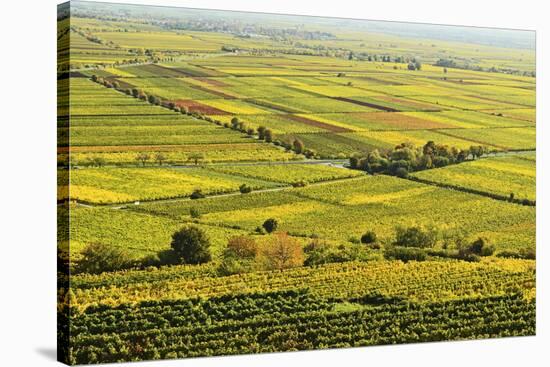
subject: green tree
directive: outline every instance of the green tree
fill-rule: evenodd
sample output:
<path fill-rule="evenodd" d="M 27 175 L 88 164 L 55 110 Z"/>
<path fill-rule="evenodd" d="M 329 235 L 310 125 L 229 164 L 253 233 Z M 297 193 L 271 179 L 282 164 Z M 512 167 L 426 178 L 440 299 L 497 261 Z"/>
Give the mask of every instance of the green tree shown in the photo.
<path fill-rule="evenodd" d="M 277 220 L 273 218 L 269 218 L 264 222 L 262 226 L 266 231 L 267 233 L 271 233 L 275 231 L 277 229 L 278 225 L 278 224 Z"/>
<path fill-rule="evenodd" d="M 181 262 L 188 264 L 198 264 L 205 263 L 211 260 L 210 245 L 210 241 L 203 230 L 194 226 L 187 226 L 175 232 L 172 236 L 171 247 L 174 252 Z"/>
<path fill-rule="evenodd" d="M 238 118 L 237 117 L 233 117 L 231 120 L 231 125 L 233 129 L 237 130 L 239 128 L 239 124 L 240 122 Z"/>
<path fill-rule="evenodd" d="M 76 263 L 75 270 L 78 272 L 97 274 L 108 271 L 114 271 L 128 268 L 134 265 L 127 252 L 127 251 L 119 247 L 97 243 L 93 243 L 86 246 L 81 252 L 81 259 Z"/>
<path fill-rule="evenodd" d="M 377 236 L 375 232 L 373 231 L 368 231 L 362 235 L 361 239 L 361 243 L 366 244 L 371 244 L 376 242 L 377 240 Z"/>
<path fill-rule="evenodd" d="M 257 129 L 258 135 L 260 140 L 264 140 L 265 138 L 265 133 L 266 127 L 262 126 L 259 126 Z"/>
<path fill-rule="evenodd" d="M 273 140 L 273 133 L 271 129 L 265 129 L 264 134 L 264 140 L 267 142 L 272 142 Z"/>
<path fill-rule="evenodd" d="M 188 155 L 187 160 L 194 163 L 194 165 L 197 165 L 205 159 L 205 155 L 199 152 L 193 152 Z"/>
<path fill-rule="evenodd" d="M 293 142 L 293 149 L 297 154 L 301 154 L 304 152 L 305 148 L 304 144 L 301 140 L 297 139 L 296 138 Z"/>

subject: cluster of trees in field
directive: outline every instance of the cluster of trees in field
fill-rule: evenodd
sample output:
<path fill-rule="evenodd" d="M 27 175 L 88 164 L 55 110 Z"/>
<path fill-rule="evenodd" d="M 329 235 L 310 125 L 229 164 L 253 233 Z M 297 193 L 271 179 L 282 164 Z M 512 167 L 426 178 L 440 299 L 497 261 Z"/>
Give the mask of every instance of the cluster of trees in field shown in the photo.
<path fill-rule="evenodd" d="M 506 68 L 498 68 L 494 66 L 489 68 L 484 68 L 478 65 L 472 65 L 466 62 L 460 64 L 451 59 L 446 59 L 440 58 L 432 65 L 436 66 L 443 67 L 446 73 L 446 68 L 454 68 L 458 69 L 478 71 L 485 72 L 499 72 L 503 73 L 520 75 L 532 77 L 536 77 L 536 71 L 524 71 L 522 72 L 516 69 Z"/>
<path fill-rule="evenodd" d="M 349 159 L 350 168 L 362 170 L 372 174 L 382 173 L 396 176 L 404 178 L 411 172 L 434 168 L 443 167 L 452 164 L 460 163 L 470 159 L 474 160 L 490 152 L 486 146 L 476 146 L 474 145 L 467 149 L 461 149 L 441 144 L 437 144 L 433 141 L 429 141 L 422 147 L 415 147 L 414 144 L 408 142 L 397 145 L 393 150 L 382 152 L 376 149 L 363 156 L 355 155 Z"/>

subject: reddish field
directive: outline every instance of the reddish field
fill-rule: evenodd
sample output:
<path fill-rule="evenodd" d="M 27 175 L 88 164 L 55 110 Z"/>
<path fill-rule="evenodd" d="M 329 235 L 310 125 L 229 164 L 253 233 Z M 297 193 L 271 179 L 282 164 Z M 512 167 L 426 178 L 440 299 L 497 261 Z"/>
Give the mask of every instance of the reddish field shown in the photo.
<path fill-rule="evenodd" d="M 182 100 L 178 100 L 173 102 L 180 107 L 186 107 L 192 112 L 202 113 L 208 115 L 228 115 L 231 113 L 209 106 L 205 105 L 199 102 L 192 100 Z"/>
<path fill-rule="evenodd" d="M 442 123 L 407 115 L 399 113 L 369 112 L 364 113 L 356 113 L 355 116 L 363 118 L 367 121 L 377 122 L 392 127 L 403 129 L 436 129 L 453 128 L 453 126 Z"/>
<path fill-rule="evenodd" d="M 300 116 L 294 115 L 290 115 L 290 114 L 284 116 L 288 118 L 288 119 L 305 124 L 306 125 L 312 126 L 324 129 L 328 131 L 336 133 L 351 132 L 352 130 L 338 126 L 333 125 L 313 120 Z"/>

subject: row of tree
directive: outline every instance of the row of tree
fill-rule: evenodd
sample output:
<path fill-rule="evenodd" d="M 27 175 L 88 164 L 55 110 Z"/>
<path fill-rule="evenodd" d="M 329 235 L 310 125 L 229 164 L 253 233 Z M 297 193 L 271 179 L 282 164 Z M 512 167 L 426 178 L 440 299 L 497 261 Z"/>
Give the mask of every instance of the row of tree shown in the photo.
<path fill-rule="evenodd" d="M 423 147 L 416 147 L 411 143 L 403 143 L 398 145 L 392 150 L 381 152 L 376 148 L 364 156 L 354 156 L 349 159 L 350 168 L 362 170 L 372 174 L 381 173 L 393 175 L 401 177 L 407 177 L 410 172 L 446 166 L 450 164 L 460 163 L 469 159 L 474 160 L 489 153 L 489 149 L 484 146 L 472 146 L 467 149 L 461 149 L 429 141 Z"/>

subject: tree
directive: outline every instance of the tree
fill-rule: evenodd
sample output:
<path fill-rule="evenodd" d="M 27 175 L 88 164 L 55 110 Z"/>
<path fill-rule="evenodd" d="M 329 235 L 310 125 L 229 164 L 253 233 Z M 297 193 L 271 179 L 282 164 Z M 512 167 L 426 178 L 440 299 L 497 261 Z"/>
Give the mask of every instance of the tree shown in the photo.
<path fill-rule="evenodd" d="M 377 236 L 375 232 L 373 231 L 368 231 L 362 235 L 361 239 L 361 243 L 366 244 L 371 244 L 376 242 L 377 240 Z"/>
<path fill-rule="evenodd" d="M 222 255 L 222 260 L 218 270 L 221 275 L 227 275 L 243 273 L 255 270 L 257 267 L 256 261 L 258 253 L 258 246 L 256 242 L 252 237 L 246 236 L 240 236 L 229 239 L 227 246 Z"/>
<path fill-rule="evenodd" d="M 229 239 L 226 250 L 230 254 L 242 259 L 251 259 L 256 257 L 258 252 L 258 245 L 253 237 L 245 236 L 237 236 Z"/>
<path fill-rule="evenodd" d="M 264 134 L 264 140 L 267 142 L 272 142 L 273 140 L 273 133 L 271 129 L 265 129 Z"/>
<path fill-rule="evenodd" d="M 395 171 L 395 176 L 402 178 L 407 178 L 409 174 L 409 172 L 406 168 L 402 167 L 398 167 Z"/>
<path fill-rule="evenodd" d="M 153 95 L 149 95 L 147 98 L 148 102 L 151 104 L 157 104 L 157 97 L 156 97 Z"/>
<path fill-rule="evenodd" d="M 97 82 L 98 80 L 98 79 L 97 75 L 93 74 L 91 78 L 91 79 L 93 82 Z"/>
<path fill-rule="evenodd" d="M 155 157 L 155 161 L 157 161 L 159 165 L 162 165 L 165 160 L 166 160 L 166 156 L 163 153 L 159 152 L 160 153 L 156 153 Z"/>
<path fill-rule="evenodd" d="M 210 247 L 210 241 L 203 230 L 194 226 L 187 226 L 175 232 L 172 236 L 171 247 L 180 261 L 186 264 L 198 264 L 205 263 L 211 260 Z"/>
<path fill-rule="evenodd" d="M 469 251 L 474 254 L 481 256 L 490 256 L 494 253 L 495 249 L 494 246 L 490 245 L 487 239 L 480 237 L 479 238 L 472 242 L 469 248 Z"/>
<path fill-rule="evenodd" d="M 141 162 L 144 167 L 146 163 L 150 158 L 150 155 L 147 153 L 140 153 L 136 155 L 135 159 L 140 162 Z"/>
<path fill-rule="evenodd" d="M 266 231 L 267 233 L 271 233 L 275 231 L 277 229 L 278 225 L 278 224 L 277 220 L 273 218 L 269 218 L 264 222 L 262 226 Z"/>
<path fill-rule="evenodd" d="M 434 141 L 429 141 L 423 146 L 422 150 L 424 155 L 429 155 L 433 157 L 435 153 L 436 149 L 436 145 Z"/>
<path fill-rule="evenodd" d="M 297 139 L 296 138 L 293 142 L 293 151 L 294 149 L 295 153 L 300 154 L 304 152 L 305 148 L 304 144 L 301 140 Z"/>
<path fill-rule="evenodd" d="M 133 97 L 137 98 L 138 96 L 139 98 L 140 92 L 137 88 L 133 88 L 131 92 L 132 92 Z"/>
<path fill-rule="evenodd" d="M 476 159 L 480 157 L 485 154 L 488 150 L 488 149 L 482 146 L 471 146 L 469 149 L 470 154 L 472 155 L 473 159 Z"/>
<path fill-rule="evenodd" d="M 441 156 L 436 156 L 433 160 L 433 165 L 436 167 L 443 167 L 449 165 L 450 161 L 449 162 L 449 158 Z"/>
<path fill-rule="evenodd" d="M 418 61 L 416 61 L 414 65 L 416 70 L 421 70 L 421 66 L 422 66 L 420 62 Z"/>
<path fill-rule="evenodd" d="M 204 154 L 203 154 L 199 152 L 193 152 L 188 155 L 188 161 L 190 161 L 194 163 L 195 165 L 199 165 L 197 164 L 205 159 Z"/>
<path fill-rule="evenodd" d="M 128 253 L 123 248 L 97 243 L 94 243 L 87 245 L 81 253 L 82 257 L 77 263 L 75 269 L 78 272 L 97 274 L 108 271 L 114 271 L 128 268 L 134 265 L 130 258 Z"/>
<path fill-rule="evenodd" d="M 257 129 L 258 135 L 260 140 L 264 140 L 265 138 L 265 133 L 266 127 L 262 126 L 259 126 Z"/>
<path fill-rule="evenodd" d="M 252 128 L 248 128 L 246 132 L 248 136 L 253 136 L 255 134 L 255 130 Z"/>
<path fill-rule="evenodd" d="M 239 119 L 237 117 L 233 117 L 231 120 L 231 125 L 233 129 L 237 130 L 239 127 Z"/>
<path fill-rule="evenodd" d="M 407 65 L 408 70 L 409 70 L 413 71 L 417 69 L 416 68 L 415 64 L 413 64 L 412 62 Z"/>
<path fill-rule="evenodd" d="M 349 162 L 351 170 L 352 169 L 358 169 L 359 167 L 359 158 L 355 156 L 353 156 L 349 158 Z"/>
<path fill-rule="evenodd" d="M 267 270 L 281 270 L 294 267 L 302 266 L 304 261 L 303 249 L 299 242 L 285 233 L 275 233 L 277 234 L 270 235 L 265 243 L 260 248 L 260 261 Z"/>

